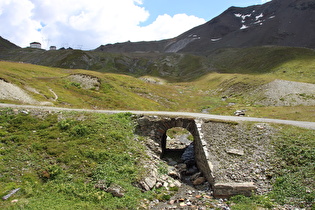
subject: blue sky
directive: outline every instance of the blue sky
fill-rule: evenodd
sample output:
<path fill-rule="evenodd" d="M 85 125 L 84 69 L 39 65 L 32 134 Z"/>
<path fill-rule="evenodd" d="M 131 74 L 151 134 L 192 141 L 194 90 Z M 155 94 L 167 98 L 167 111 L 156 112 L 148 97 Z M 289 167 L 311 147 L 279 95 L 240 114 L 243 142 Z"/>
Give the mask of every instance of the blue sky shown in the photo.
<path fill-rule="evenodd" d="M 263 3 L 269 0 L 193 0 L 101 0 L 0 0 L 0 36 L 22 47 L 27 47 L 30 43 L 35 41 L 42 43 L 42 47 L 47 50 L 52 44 L 58 48 L 65 47 L 71 47 L 75 49 L 91 50 L 96 48 L 101 45 L 112 43 L 130 41 L 146 41 L 166 39 L 175 37 L 188 30 L 194 27 L 205 23 L 221 13 L 231 6 L 238 6 L 243 7 Z"/>
<path fill-rule="evenodd" d="M 140 24 L 143 26 L 147 25 L 153 22 L 159 15 L 164 14 L 173 15 L 181 13 L 184 13 L 188 15 L 193 15 L 204 19 L 208 21 L 217 16 L 231 6 L 245 7 L 247 6 L 264 3 L 263 1 L 257 0 L 193 0 L 195 1 L 189 0 L 143 0 L 143 6 L 150 12 L 150 16 L 148 20 Z"/>

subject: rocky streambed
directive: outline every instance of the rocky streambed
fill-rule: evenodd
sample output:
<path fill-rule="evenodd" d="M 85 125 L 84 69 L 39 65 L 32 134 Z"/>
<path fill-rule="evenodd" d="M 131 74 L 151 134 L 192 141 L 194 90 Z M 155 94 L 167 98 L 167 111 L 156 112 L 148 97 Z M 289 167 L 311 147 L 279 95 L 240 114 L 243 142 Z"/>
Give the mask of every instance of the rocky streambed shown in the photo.
<path fill-rule="evenodd" d="M 151 171 L 142 183 L 142 188 L 149 190 L 155 190 L 158 194 L 157 198 L 153 200 L 144 200 L 140 207 L 144 209 L 154 209 L 158 210 L 165 209 L 212 209 L 230 209 L 230 208 L 225 199 L 215 199 L 213 196 L 213 192 L 210 185 L 204 176 L 197 168 L 194 157 L 194 153 L 193 142 L 189 141 L 182 135 L 176 139 L 168 139 L 168 143 L 167 147 L 171 148 L 164 152 L 160 157 L 151 150 L 149 152 L 152 159 L 152 163 L 147 163 L 146 166 Z M 155 143 L 150 141 L 151 146 Z"/>

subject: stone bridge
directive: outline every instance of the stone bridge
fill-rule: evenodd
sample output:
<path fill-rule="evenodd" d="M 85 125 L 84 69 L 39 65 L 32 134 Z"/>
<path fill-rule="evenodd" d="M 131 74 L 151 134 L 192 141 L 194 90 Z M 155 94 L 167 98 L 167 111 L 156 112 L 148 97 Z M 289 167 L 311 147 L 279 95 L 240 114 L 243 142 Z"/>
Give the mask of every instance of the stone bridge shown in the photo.
<path fill-rule="evenodd" d="M 6 104 L 0 103 L 0 107 L 7 107 L 23 109 L 41 109 L 49 111 L 69 111 L 92 112 L 111 114 L 116 113 L 129 112 L 134 114 L 138 119 L 137 134 L 147 136 L 154 140 L 159 146 L 158 150 L 166 150 L 166 131 L 171 128 L 176 127 L 181 127 L 186 129 L 192 134 L 194 141 L 195 158 L 200 171 L 202 172 L 212 186 L 215 197 L 228 197 L 238 194 L 250 195 L 255 190 L 259 193 L 268 192 L 271 188 L 270 180 L 272 179 L 274 162 L 273 157 L 275 152 L 272 145 L 273 137 L 277 130 L 267 123 L 285 124 L 302 127 L 310 129 L 315 129 L 315 122 L 308 122 L 262 118 L 242 117 L 211 115 L 198 113 L 142 111 L 102 110 L 74 109 L 54 107 Z M 174 116 L 183 116 L 181 117 L 172 117 Z"/>
<path fill-rule="evenodd" d="M 157 116 L 142 116 L 137 117 L 138 123 L 136 131 L 140 135 L 149 137 L 158 143 L 160 151 L 165 151 L 167 138 L 166 134 L 167 130 L 176 127 L 186 128 L 192 135 L 194 139 L 195 160 L 199 169 L 203 174 L 211 185 L 214 192 L 214 196 L 218 198 L 224 198 L 239 194 L 248 196 L 254 191 L 261 193 L 269 191 L 270 186 L 268 173 L 271 168 L 271 164 L 270 157 L 273 152 L 269 145 L 274 129 L 267 124 L 261 123 L 236 122 L 217 120 L 209 120 L 181 117 Z"/>

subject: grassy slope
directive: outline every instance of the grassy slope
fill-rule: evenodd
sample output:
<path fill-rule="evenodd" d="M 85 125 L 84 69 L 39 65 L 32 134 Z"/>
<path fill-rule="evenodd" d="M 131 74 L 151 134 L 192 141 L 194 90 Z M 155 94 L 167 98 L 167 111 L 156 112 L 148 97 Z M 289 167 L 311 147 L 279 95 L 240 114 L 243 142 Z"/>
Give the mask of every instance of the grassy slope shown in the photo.
<path fill-rule="evenodd" d="M 47 67 L 25 64 L 5 62 L 0 62 L 0 69 L 1 67 L 0 78 L 17 85 L 24 89 L 26 85 L 34 88 L 42 94 L 36 94 L 29 92 L 33 97 L 40 101 L 45 101 L 49 100 L 53 102 L 50 98 L 54 98 L 53 94 L 48 90 L 51 89 L 57 94 L 59 98 L 54 104 L 58 106 L 78 107 L 83 108 L 116 109 L 163 110 L 161 109 L 172 110 L 176 104 L 177 90 L 167 85 L 155 85 L 147 83 L 139 79 L 136 79 L 130 76 L 107 73 L 105 74 L 93 71 L 75 70 L 59 69 Z M 76 73 L 83 73 L 100 78 L 101 82 L 100 90 L 86 90 L 77 86 L 67 79 L 67 76 Z"/>
<path fill-rule="evenodd" d="M 0 52 L 0 59 L 2 60 L 22 62 L 54 67 L 60 68 L 93 70 L 94 71 L 103 72 L 118 73 L 135 76 L 142 76 L 147 75 L 163 77 L 171 81 L 185 81 L 194 79 L 207 72 L 206 59 L 202 56 L 175 54 L 143 53 L 130 53 L 126 54 L 108 53 L 92 51 L 70 50 L 47 51 L 38 49 L 24 48 L 26 49 L 14 49 L 7 51 Z"/>
<path fill-rule="evenodd" d="M 247 93 L 258 86 L 272 81 L 276 79 L 280 79 L 292 81 L 311 83 L 315 84 L 315 51 L 310 49 L 298 48 L 276 47 L 258 47 L 256 48 L 234 49 L 223 49 L 216 52 L 209 56 L 209 62 L 212 63 L 219 72 L 226 72 L 223 74 L 210 74 L 202 77 L 194 83 L 199 90 L 207 90 L 216 89 L 219 96 L 228 96 L 227 103 L 231 102 L 237 104 L 233 106 L 223 106 L 211 107 L 211 113 L 218 114 L 231 115 L 235 109 L 246 109 L 249 116 L 300 120 L 311 121 L 315 121 L 315 106 L 283 107 L 259 107 L 251 105 L 252 101 L 259 100 L 253 96 L 248 97 Z"/>
<path fill-rule="evenodd" d="M 30 93 L 36 100 L 43 101 L 51 101 L 57 106 L 62 106 L 99 109 L 159 110 L 188 111 L 199 112 L 203 109 L 207 109 L 212 114 L 232 115 L 236 109 L 246 109 L 249 116 L 299 120 L 314 121 L 314 106 L 284 107 L 261 107 L 253 106 L 252 102 L 256 100 L 255 96 L 247 97 L 247 93 L 262 84 L 278 79 L 314 83 L 315 55 L 314 51 L 300 48 L 264 47 L 266 48 L 232 49 L 222 50 L 208 57 L 207 66 L 211 64 L 213 68 L 226 73 L 209 73 L 196 80 L 190 82 L 155 84 L 150 84 L 131 76 L 72 69 L 58 69 L 26 64 L 0 62 L 0 76 L 8 81 L 18 85 L 23 88 L 27 85 L 38 90 L 42 95 Z M 71 81 L 67 80 L 67 76 L 75 73 L 82 73 L 92 75 L 101 79 L 102 84 L 99 91 L 91 90 L 85 90 L 74 85 Z M 187 56 L 179 62 L 171 60 L 178 55 L 174 55 L 170 57 L 166 56 L 164 60 L 176 63 L 176 71 L 168 70 L 175 76 L 180 74 L 181 66 L 187 66 L 186 69 L 193 69 L 197 67 L 205 70 L 205 59 L 199 60 L 198 56 Z M 49 88 L 53 90 L 59 97 L 56 102 L 48 99 L 54 97 Z M 229 97 L 225 102 L 220 99 L 224 96 Z M 197 71 L 196 76 L 206 73 Z M 184 79 L 189 74 L 185 72 Z M 171 78 L 167 74 L 164 78 Z M 229 103 L 236 103 L 231 107 Z M 158 74 L 151 71 L 153 75 Z M 254 55 L 258 56 L 256 60 Z M 241 73 L 232 73 L 236 71 Z"/>
<path fill-rule="evenodd" d="M 129 114 L 107 115 L 77 113 L 64 113 L 60 115 L 44 113 L 32 113 L 36 115 L 14 114 L 10 109 L 1 109 L 0 114 L 0 174 L 0 197 L 6 195 L 11 189 L 22 188 L 19 192 L 7 201 L 0 201 L 0 208 L 5 209 L 11 207 L 27 209 L 117 209 L 135 208 L 139 204 L 139 200 L 151 195 L 142 193 L 139 188 L 133 186 L 133 183 L 140 179 L 144 171 L 139 160 L 146 157 L 144 148 L 140 140 L 133 135 L 134 124 Z M 110 194 L 93 186 L 101 182 L 107 187 L 114 183 L 120 186 L 125 190 L 125 196 L 121 198 L 114 197 Z M 13 198 L 18 198 L 19 202 L 15 204 L 10 202 Z"/>
<path fill-rule="evenodd" d="M 232 73 L 256 75 L 266 75 L 280 79 L 285 79 L 304 82 L 315 83 L 314 76 L 315 60 L 315 51 L 310 49 L 301 48 L 281 47 L 270 46 L 268 47 L 261 47 L 238 49 L 222 49 L 208 56 L 211 63 L 213 63 L 220 72 L 225 73 Z"/>

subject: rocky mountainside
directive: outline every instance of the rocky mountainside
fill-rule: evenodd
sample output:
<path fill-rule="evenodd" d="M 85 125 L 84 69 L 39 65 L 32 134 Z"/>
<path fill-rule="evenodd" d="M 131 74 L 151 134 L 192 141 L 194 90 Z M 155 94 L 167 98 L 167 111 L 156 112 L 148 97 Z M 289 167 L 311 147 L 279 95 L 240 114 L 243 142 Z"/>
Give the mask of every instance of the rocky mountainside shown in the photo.
<path fill-rule="evenodd" d="M 103 45 L 96 49 L 97 51 L 116 52 L 149 52 L 180 52 L 203 53 L 221 48 L 251 47 L 255 46 L 270 45 L 300 47 L 315 48 L 315 4 L 314 0 L 274 0 L 265 4 L 246 7 L 245 8 L 235 7 L 231 7 L 217 17 L 202 25 L 196 27 L 172 39 L 150 42 L 130 42 L 106 45 Z"/>

